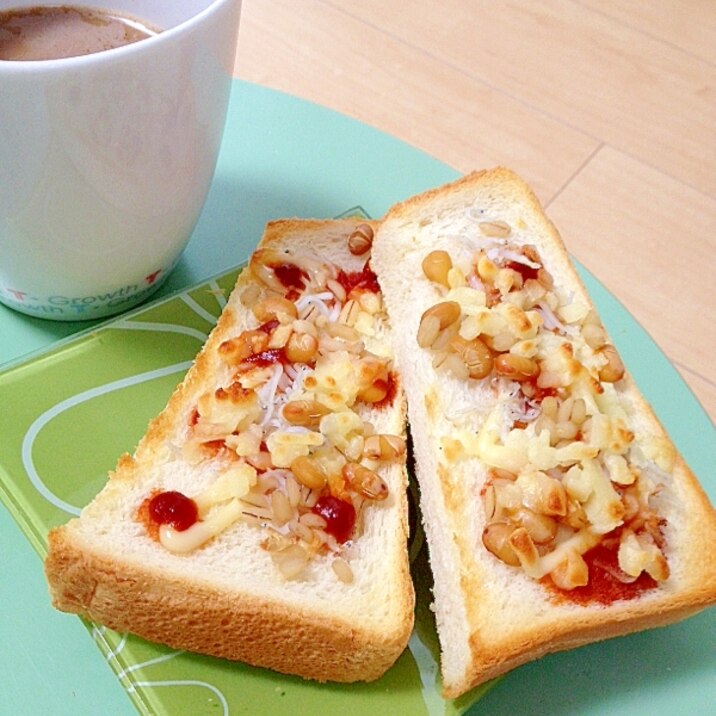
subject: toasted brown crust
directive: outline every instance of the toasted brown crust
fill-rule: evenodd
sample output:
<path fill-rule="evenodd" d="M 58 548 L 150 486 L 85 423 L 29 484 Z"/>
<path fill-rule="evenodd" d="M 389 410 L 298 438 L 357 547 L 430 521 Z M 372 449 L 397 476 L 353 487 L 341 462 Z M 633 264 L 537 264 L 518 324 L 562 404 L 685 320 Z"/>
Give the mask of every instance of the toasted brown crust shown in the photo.
<path fill-rule="evenodd" d="M 690 617 L 713 602 L 713 598 L 700 599 L 698 594 L 690 595 L 686 594 L 672 600 L 627 603 L 625 608 L 612 607 L 602 608 L 602 613 L 587 612 L 574 618 L 561 619 L 551 624 L 533 629 L 525 629 L 510 639 L 505 639 L 500 645 L 500 652 L 496 655 L 493 645 L 482 638 L 477 627 L 470 635 L 471 663 L 464 680 L 446 685 L 444 692 L 447 698 L 454 698 L 478 685 L 547 654 L 571 649 L 588 644 L 653 628 L 666 626 Z"/>
<path fill-rule="evenodd" d="M 405 635 L 412 629 L 411 602 L 407 598 L 403 622 L 394 633 L 381 635 L 350 618 L 344 620 L 326 619 L 312 611 L 300 612 L 281 602 L 249 595 L 227 594 L 224 590 L 188 585 L 185 579 L 170 578 L 149 568 L 122 566 L 115 557 L 96 554 L 68 539 L 61 528 L 49 534 L 49 557 L 46 563 L 46 576 L 52 585 L 53 607 L 63 611 L 77 613 L 120 632 L 129 631 L 148 640 L 172 647 L 239 661 L 285 673 L 322 681 L 351 682 L 378 678 L 389 668 L 405 647 Z"/>
<path fill-rule="evenodd" d="M 377 578 L 390 583 L 390 603 L 381 619 L 372 619 L 373 604 L 366 603 L 361 614 L 352 613 L 357 599 L 352 599 L 342 615 L 338 608 L 327 614 L 319 597 L 313 603 L 301 594 L 291 596 L 274 587 L 262 593 L 258 587 L 230 589 L 212 582 L 211 573 L 196 575 L 197 560 L 182 566 L 182 556 L 168 555 L 162 546 L 140 535 L 140 544 L 110 544 L 94 539 L 80 528 L 84 520 L 112 511 L 136 486 L 153 483 L 145 475 L 162 459 L 165 444 L 186 421 L 194 402 L 209 383 L 218 365 L 217 347 L 240 323 L 242 307 L 236 299 L 227 306 L 184 380 L 174 391 L 164 410 L 151 422 L 134 455 L 122 455 L 105 488 L 79 518 L 51 531 L 45 569 L 54 607 L 76 613 L 119 631 L 129 631 L 146 639 L 173 647 L 239 661 L 320 681 L 348 682 L 377 679 L 392 665 L 405 648 L 412 629 L 414 596 L 408 561 L 407 474 L 403 465 L 393 472 L 391 535 L 384 557 L 387 569 L 377 572 Z M 289 219 L 268 223 L 260 247 L 264 248 L 316 243 L 334 253 L 329 258 L 363 264 L 345 250 L 346 237 L 362 219 L 331 221 Z M 400 389 L 390 410 L 399 424 L 405 425 L 406 401 Z M 252 278 L 250 269 L 240 274 L 234 291 L 237 295 Z M 237 560 L 252 560 L 252 553 L 235 555 Z M 385 599 L 387 592 L 377 589 L 378 598 Z M 374 592 L 367 590 L 368 603 Z"/>
<path fill-rule="evenodd" d="M 464 493 L 454 488 L 472 477 L 446 446 L 437 444 L 434 428 L 440 417 L 438 395 L 453 395 L 437 376 L 432 381 L 417 362 L 414 332 L 412 342 L 396 334 L 396 358 L 403 373 L 409 404 L 409 416 L 415 445 L 417 476 L 421 485 L 423 513 L 436 583 L 436 609 L 443 659 L 443 690 L 446 697 L 455 698 L 477 685 L 544 654 L 678 621 L 716 602 L 716 514 L 700 484 L 681 457 L 677 455 L 671 486 L 674 504 L 669 504 L 667 539 L 672 576 L 660 586 L 632 600 L 582 606 L 560 598 L 516 569 L 506 567 L 486 551 L 469 527 L 480 506 L 466 507 Z M 422 226 L 437 220 L 445 236 L 451 236 L 450 212 L 459 213 L 479 194 L 481 204 L 499 214 L 499 207 L 514 209 L 511 218 L 523 217 L 539 237 L 539 249 L 551 253 L 551 266 L 559 265 L 560 279 L 588 300 L 586 290 L 569 257 L 557 230 L 545 215 L 532 190 L 510 170 L 499 168 L 473 173 L 444 186 L 433 189 L 393 207 L 384 218 L 375 241 L 373 264 L 382 286 L 389 314 L 395 325 L 409 326 L 426 306 L 421 306 L 420 270 L 415 255 L 422 249 L 422 257 L 434 247 L 420 232 Z M 627 396 L 638 418 L 651 434 L 667 436 L 652 410 L 628 374 L 620 382 L 620 391 Z"/>

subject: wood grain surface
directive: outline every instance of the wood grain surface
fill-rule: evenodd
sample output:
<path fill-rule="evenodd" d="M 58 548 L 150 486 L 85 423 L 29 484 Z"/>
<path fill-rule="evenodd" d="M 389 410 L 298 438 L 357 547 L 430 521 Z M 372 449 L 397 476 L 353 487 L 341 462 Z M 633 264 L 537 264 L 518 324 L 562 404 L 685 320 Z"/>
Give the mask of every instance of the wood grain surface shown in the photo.
<path fill-rule="evenodd" d="M 510 166 L 532 185 L 561 232 L 570 252 L 603 282 L 643 326 L 677 368 L 712 419 L 716 421 L 716 287 L 716 0 L 652 0 L 643 3 L 614 0 L 367 0 L 244 0 L 235 73 L 237 77 L 313 101 L 390 133 L 462 172 L 497 165 Z"/>

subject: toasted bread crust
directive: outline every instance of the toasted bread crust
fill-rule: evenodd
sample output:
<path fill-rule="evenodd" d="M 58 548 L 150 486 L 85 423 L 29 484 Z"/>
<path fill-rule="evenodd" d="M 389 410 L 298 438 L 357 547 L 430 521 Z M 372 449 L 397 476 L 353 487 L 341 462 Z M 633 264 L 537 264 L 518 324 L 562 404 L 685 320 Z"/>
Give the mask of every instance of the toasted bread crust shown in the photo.
<path fill-rule="evenodd" d="M 389 668 L 405 647 L 405 635 L 412 629 L 411 602 L 406 600 L 402 622 L 395 632 L 381 635 L 351 619 L 341 620 L 322 617 L 314 611 L 302 612 L 284 603 L 250 595 L 230 595 L 221 589 L 191 585 L 184 579 L 170 578 L 148 567 L 120 565 L 115 557 L 97 554 L 69 539 L 62 529 L 51 531 L 49 538 L 50 559 L 46 563 L 47 578 L 53 586 L 53 605 L 60 610 L 79 614 L 119 632 L 131 632 L 148 640 L 176 648 L 244 662 L 257 666 L 320 681 L 351 682 L 378 678 Z"/>
<path fill-rule="evenodd" d="M 365 534 L 356 540 L 358 568 L 364 563 L 370 568 L 353 591 L 349 585 L 327 585 L 326 570 L 336 582 L 328 560 L 316 568 L 317 594 L 312 596 L 310 583 L 302 586 L 276 579 L 273 573 L 245 586 L 232 582 L 231 563 L 234 559 L 250 583 L 253 562 L 266 561 L 266 553 L 245 537 L 230 537 L 224 555 L 214 543 L 205 559 L 200 552 L 175 556 L 145 534 L 135 517 L 138 502 L 160 481 L 152 471 L 166 459 L 166 446 L 185 431 L 193 406 L 219 369 L 218 345 L 245 327 L 248 311 L 241 306 L 238 296 L 254 278 L 248 268 L 240 274 L 230 300 L 183 382 L 176 388 L 163 411 L 152 420 L 134 455 L 122 455 L 105 488 L 79 518 L 51 531 L 45 569 L 54 607 L 76 613 L 119 631 L 127 631 L 168 646 L 244 662 L 320 681 L 348 682 L 377 679 L 395 662 L 406 646 L 413 624 L 414 593 L 408 565 L 407 474 L 403 463 L 387 469 L 384 477 L 390 484 L 391 498 L 372 513 Z M 366 260 L 350 256 L 345 239 L 361 220 L 318 221 L 292 219 L 268 223 L 260 247 L 292 251 L 307 247 L 354 271 Z M 394 401 L 383 417 L 399 432 L 405 431 L 406 401 L 399 386 Z M 116 512 L 115 520 L 128 523 L 117 527 L 120 542 L 102 534 L 114 528 L 105 517 Z M 116 505 L 135 501 L 119 510 Z"/>
<path fill-rule="evenodd" d="M 604 605 L 594 602 L 585 606 L 563 600 L 517 569 L 503 564 L 483 547 L 480 535 L 484 519 L 479 497 L 485 470 L 477 458 L 459 461 L 437 440 L 438 428 L 443 416 L 439 403 L 453 405 L 459 389 L 430 367 L 431 357 L 420 356 L 415 342 L 420 314 L 438 299 L 432 298 L 420 266 L 421 259 L 434 248 L 446 248 L 469 233 L 465 221 L 454 223 L 450 218 L 483 208 L 492 219 L 503 217 L 514 225 L 521 220 L 529 227 L 530 243 L 536 244 L 550 273 L 594 308 L 555 227 L 548 219 L 531 189 L 509 170 L 501 168 L 474 173 L 396 205 L 385 216 L 374 242 L 373 260 L 392 323 L 404 329 L 395 335 L 396 358 L 406 386 L 417 473 L 422 495 L 421 508 L 435 576 L 435 607 L 442 652 L 443 691 L 446 697 L 455 698 L 476 685 L 544 654 L 680 620 L 716 602 L 716 513 L 693 473 L 676 454 L 668 504 L 666 538 L 671 576 L 659 586 L 634 599 Z M 667 439 L 662 426 L 628 374 L 619 383 L 619 390 L 634 411 L 642 431 Z M 476 217 L 471 228 L 478 234 Z"/>

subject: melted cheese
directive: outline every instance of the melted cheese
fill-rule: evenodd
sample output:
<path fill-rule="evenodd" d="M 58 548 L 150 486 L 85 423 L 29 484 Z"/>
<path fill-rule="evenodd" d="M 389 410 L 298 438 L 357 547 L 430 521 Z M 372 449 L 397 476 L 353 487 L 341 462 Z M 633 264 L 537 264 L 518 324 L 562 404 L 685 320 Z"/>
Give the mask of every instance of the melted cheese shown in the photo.
<path fill-rule="evenodd" d="M 230 502 L 217 508 L 205 519 L 197 522 L 184 531 L 179 531 L 166 524 L 160 526 L 159 537 L 161 544 L 170 551 L 176 553 L 186 553 L 194 550 L 233 524 L 240 518 L 242 510 L 238 499 L 232 499 Z"/>

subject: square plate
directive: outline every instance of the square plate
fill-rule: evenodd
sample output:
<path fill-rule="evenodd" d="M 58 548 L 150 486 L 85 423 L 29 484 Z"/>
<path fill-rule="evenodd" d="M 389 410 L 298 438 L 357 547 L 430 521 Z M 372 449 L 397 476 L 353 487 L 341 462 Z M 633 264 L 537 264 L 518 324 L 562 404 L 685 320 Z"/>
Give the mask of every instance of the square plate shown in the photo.
<path fill-rule="evenodd" d="M 41 557 L 46 555 L 48 530 L 76 515 L 105 484 L 107 472 L 114 467 L 119 454 L 133 449 L 151 418 L 159 412 L 201 348 L 225 304 L 240 269 L 236 268 L 190 289 L 106 323 L 0 374 L 0 402 L 15 407 L 0 414 L 0 432 L 4 437 L 0 457 L 0 497 Z M 409 647 L 386 675 L 371 684 L 334 685 L 311 682 L 242 664 L 171 649 L 82 620 L 141 714 L 233 714 L 250 704 L 253 716 L 275 714 L 288 703 L 300 713 L 325 714 L 403 713 L 407 714 L 462 713 L 490 686 L 479 688 L 457 701 L 444 701 L 439 693 L 436 658 L 438 646 L 429 601 L 429 567 L 420 529 L 412 536 L 411 557 L 418 598 L 415 629 Z"/>

